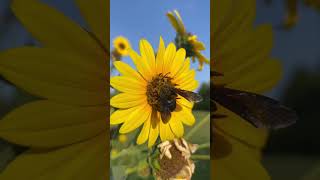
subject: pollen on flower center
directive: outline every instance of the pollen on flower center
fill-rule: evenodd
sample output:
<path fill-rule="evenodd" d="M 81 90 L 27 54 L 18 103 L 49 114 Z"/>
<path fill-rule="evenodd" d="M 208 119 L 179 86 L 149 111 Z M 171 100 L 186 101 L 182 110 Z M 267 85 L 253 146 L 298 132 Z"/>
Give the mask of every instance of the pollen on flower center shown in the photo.
<path fill-rule="evenodd" d="M 175 92 L 175 84 L 172 83 L 172 78 L 162 74 L 159 74 L 152 78 L 152 79 L 149 83 L 148 81 L 146 96 L 147 94 L 147 100 L 149 105 L 155 110 L 159 112 L 163 112 L 167 110 L 171 111 L 170 112 L 174 111 L 174 110 L 176 106 L 176 101 L 177 95 Z"/>

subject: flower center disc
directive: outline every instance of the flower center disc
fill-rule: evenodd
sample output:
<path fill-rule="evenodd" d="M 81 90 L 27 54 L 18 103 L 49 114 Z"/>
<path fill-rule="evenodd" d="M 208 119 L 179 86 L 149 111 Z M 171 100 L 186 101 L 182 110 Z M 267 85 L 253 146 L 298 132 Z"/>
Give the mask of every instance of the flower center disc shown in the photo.
<path fill-rule="evenodd" d="M 119 48 L 123 50 L 125 50 L 126 47 L 124 43 L 119 43 Z"/>
<path fill-rule="evenodd" d="M 152 106 L 153 110 L 155 110 L 159 112 L 167 112 L 167 111 L 171 112 L 175 110 L 176 106 L 176 101 L 177 95 L 175 91 L 175 85 L 171 82 L 172 78 L 162 74 L 159 74 L 152 78 L 152 79 L 149 83 L 148 81 L 146 96 L 147 94 L 147 100 L 149 105 Z"/>
<path fill-rule="evenodd" d="M 172 156 L 172 158 L 170 159 L 165 156 L 161 159 L 159 158 L 160 169 L 159 172 L 157 172 L 160 177 L 162 177 L 162 179 L 170 179 L 176 176 L 183 168 L 183 167 L 188 165 L 188 163 L 187 159 L 183 156 L 181 151 L 178 150 L 176 146 L 173 145 L 170 149 L 170 152 Z"/>

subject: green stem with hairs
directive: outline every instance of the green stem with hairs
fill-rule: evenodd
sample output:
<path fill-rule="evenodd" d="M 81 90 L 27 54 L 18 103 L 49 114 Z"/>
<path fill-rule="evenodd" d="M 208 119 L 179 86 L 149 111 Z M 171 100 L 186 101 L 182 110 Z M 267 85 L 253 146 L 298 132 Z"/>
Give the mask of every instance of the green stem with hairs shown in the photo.
<path fill-rule="evenodd" d="M 206 143 L 199 145 L 197 150 L 203 149 L 210 148 L 210 143 Z"/>

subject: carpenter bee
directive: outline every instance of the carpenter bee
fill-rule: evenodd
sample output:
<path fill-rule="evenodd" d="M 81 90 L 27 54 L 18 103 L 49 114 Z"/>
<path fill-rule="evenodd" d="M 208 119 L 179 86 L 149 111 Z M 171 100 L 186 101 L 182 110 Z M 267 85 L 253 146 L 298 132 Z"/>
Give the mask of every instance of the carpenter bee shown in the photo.
<path fill-rule="evenodd" d="M 288 126 L 296 122 L 298 118 L 294 111 L 282 105 L 277 101 L 271 98 L 261 95 L 253 93 L 227 88 L 222 85 L 220 86 L 216 85 L 212 85 L 211 93 L 211 97 L 213 100 L 213 111 L 217 110 L 215 102 L 235 113 L 254 126 L 258 128 L 263 128 L 274 129 L 283 128 Z M 226 117 L 219 115 L 214 115 L 213 118 Z M 215 73 L 216 76 L 220 76 L 222 74 Z"/>
<path fill-rule="evenodd" d="M 179 99 L 178 95 L 179 95 L 191 102 L 195 102 L 196 103 L 202 101 L 202 97 L 198 94 L 193 92 L 180 89 L 173 86 L 169 86 L 165 88 L 163 88 L 161 89 L 159 95 L 159 106 L 158 111 L 160 112 L 162 120 L 165 123 L 167 123 L 171 117 L 171 112 L 173 112 L 176 108 L 177 107 L 176 100 Z"/>

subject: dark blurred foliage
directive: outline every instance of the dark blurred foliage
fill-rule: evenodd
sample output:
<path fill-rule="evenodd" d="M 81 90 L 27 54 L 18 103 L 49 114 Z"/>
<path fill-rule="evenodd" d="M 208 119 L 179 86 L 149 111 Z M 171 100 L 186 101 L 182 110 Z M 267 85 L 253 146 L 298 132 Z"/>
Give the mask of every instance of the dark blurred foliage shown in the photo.
<path fill-rule="evenodd" d="M 210 87 L 209 83 L 202 83 L 199 89 L 199 92 L 198 93 L 202 96 L 203 100 L 203 101 L 200 102 L 195 104 L 194 109 L 195 110 L 200 110 L 209 111 L 210 109 Z"/>
<path fill-rule="evenodd" d="M 284 104 L 293 109 L 297 112 L 299 118 L 298 122 L 294 125 L 290 127 L 272 132 L 265 152 L 290 153 L 298 153 L 311 155 L 314 154 L 319 154 L 320 150 L 320 143 L 319 139 L 320 133 L 319 126 L 320 128 L 320 111 L 319 107 L 320 99 L 320 71 L 315 71 L 313 72 L 309 70 L 297 70 L 292 79 L 288 84 L 283 96 L 282 101 Z"/>

